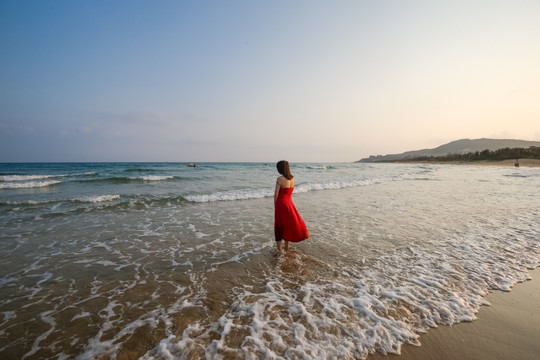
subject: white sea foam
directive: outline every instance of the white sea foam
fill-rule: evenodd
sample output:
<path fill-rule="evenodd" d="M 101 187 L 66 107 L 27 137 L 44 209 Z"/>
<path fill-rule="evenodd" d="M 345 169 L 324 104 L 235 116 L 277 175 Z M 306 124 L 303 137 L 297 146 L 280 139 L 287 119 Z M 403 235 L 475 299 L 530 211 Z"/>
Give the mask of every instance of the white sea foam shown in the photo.
<path fill-rule="evenodd" d="M 118 264 L 114 262 L 103 260 L 105 261 L 99 261 L 95 263 L 103 266 L 117 266 Z"/>
<path fill-rule="evenodd" d="M 173 176 L 167 176 L 149 175 L 145 175 L 147 176 L 132 177 L 128 178 L 132 180 L 153 181 L 160 181 L 171 180 L 175 177 Z"/>
<path fill-rule="evenodd" d="M 295 186 L 294 193 L 303 193 L 312 191 L 327 190 L 336 190 L 351 187 L 368 186 L 393 181 L 400 181 L 408 178 L 407 175 L 401 175 L 397 176 L 366 179 L 356 180 L 334 181 L 323 183 L 306 183 Z M 269 197 L 273 196 L 274 192 L 273 189 L 246 189 L 244 190 L 234 190 L 221 192 L 217 192 L 209 194 L 193 195 L 187 195 L 183 197 L 190 202 L 207 202 L 224 201 L 245 200 Z"/>
<path fill-rule="evenodd" d="M 89 317 L 92 315 L 88 312 L 83 312 L 79 314 L 78 314 L 73 317 L 71 321 L 78 320 L 76 319 L 82 318 Z"/>
<path fill-rule="evenodd" d="M 52 311 L 45 311 L 40 314 L 40 319 L 49 326 L 48 330 L 40 335 L 40 336 L 36 338 L 32 346 L 32 349 L 21 358 L 24 359 L 36 353 L 40 348 L 40 342 L 45 339 L 54 331 L 56 327 L 56 323 L 54 317 L 51 315 L 55 312 L 51 310 Z"/>
<path fill-rule="evenodd" d="M 64 177 L 69 175 L 60 174 L 62 175 L 6 175 L 0 176 L 0 181 L 8 182 L 21 181 L 39 180 L 46 179 Z"/>
<path fill-rule="evenodd" d="M 142 359 L 157 359 L 167 357 L 189 357 L 200 345 L 211 358 L 225 355 L 232 357 L 278 359 L 283 358 L 317 359 L 322 358 L 364 358 L 374 351 L 399 354 L 403 343 L 419 345 L 419 333 L 441 324 L 450 325 L 461 322 L 475 320 L 479 306 L 488 304 L 484 297 L 489 289 L 506 289 L 527 278 L 526 267 L 540 264 L 539 245 L 527 238 L 517 239 L 506 251 L 507 255 L 523 253 L 523 249 L 533 245 L 535 249 L 519 261 L 510 257 L 502 261 L 499 251 L 491 249 L 491 245 L 472 241 L 462 248 L 456 245 L 465 240 L 461 238 L 442 246 L 435 252 L 415 245 L 400 249 L 357 267 L 347 267 L 346 275 L 333 278 L 298 282 L 293 275 L 278 272 L 266 275 L 266 286 L 263 292 L 254 292 L 249 285 L 236 289 L 236 300 L 219 319 L 208 325 L 196 323 L 198 331 L 190 331 L 189 326 L 181 338 L 170 336 L 162 340 L 156 348 L 146 354 Z M 305 267 L 310 259 L 304 255 L 295 255 L 281 261 L 281 265 Z M 224 263 L 237 262 L 240 256 L 235 256 Z M 234 346 L 240 334 L 244 340 L 238 345 Z M 207 339 L 217 334 L 218 338 L 212 341 Z"/>
<path fill-rule="evenodd" d="M 100 195 L 98 196 L 91 196 L 83 197 L 75 199 L 75 201 L 89 203 L 93 203 L 106 202 L 116 200 L 120 198 L 120 195 Z"/>
<path fill-rule="evenodd" d="M 368 186 L 392 181 L 399 181 L 403 180 L 407 178 L 404 174 L 399 176 L 377 178 L 363 179 L 343 181 L 335 181 L 324 183 L 313 183 L 301 184 L 295 187 L 294 191 L 300 193 L 312 191 L 323 190 L 333 190 L 342 189 L 350 187 Z"/>
<path fill-rule="evenodd" d="M 210 194 L 194 195 L 189 195 L 185 196 L 185 199 L 191 202 L 209 202 L 222 201 L 245 200 L 261 198 L 273 196 L 273 191 L 266 189 L 255 189 L 253 190 L 234 190 L 222 192 L 218 192 Z"/>
<path fill-rule="evenodd" d="M 62 182 L 60 181 L 55 180 L 51 180 L 49 181 L 36 181 L 18 182 L 14 182 L 0 183 L 0 189 L 15 189 L 36 188 L 45 187 L 58 184 Z"/>
<path fill-rule="evenodd" d="M 0 204 L 11 205 L 17 206 L 24 205 L 41 205 L 51 203 L 56 201 L 54 200 L 44 200 L 42 201 L 34 200 L 14 201 L 0 201 Z M 13 208 L 12 211 L 16 211 L 20 210 L 20 208 Z"/>

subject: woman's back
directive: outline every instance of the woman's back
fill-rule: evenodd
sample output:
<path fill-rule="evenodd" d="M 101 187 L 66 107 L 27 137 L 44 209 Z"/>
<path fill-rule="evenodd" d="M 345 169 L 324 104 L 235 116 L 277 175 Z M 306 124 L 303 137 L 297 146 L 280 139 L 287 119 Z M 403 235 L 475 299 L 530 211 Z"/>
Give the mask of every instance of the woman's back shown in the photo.
<path fill-rule="evenodd" d="M 284 177 L 285 176 L 281 176 L 277 178 L 277 182 L 280 186 L 282 188 L 294 188 L 294 178 L 290 179 L 290 180 Z"/>

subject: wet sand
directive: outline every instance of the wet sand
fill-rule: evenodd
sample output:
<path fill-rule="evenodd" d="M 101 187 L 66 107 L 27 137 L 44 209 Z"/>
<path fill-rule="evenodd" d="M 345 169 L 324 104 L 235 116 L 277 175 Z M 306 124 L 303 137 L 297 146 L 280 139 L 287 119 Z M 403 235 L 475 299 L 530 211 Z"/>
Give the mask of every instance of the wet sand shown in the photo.
<path fill-rule="evenodd" d="M 540 268 L 529 272 L 533 280 L 520 283 L 513 287 L 511 292 L 493 291 L 486 297 L 492 306 L 482 306 L 477 314 L 477 321 L 457 324 L 450 327 L 442 326 L 430 330 L 419 338 L 422 344 L 419 348 L 408 344 L 402 347 L 401 355 L 385 355 L 376 354 L 369 356 L 367 360 L 461 360 L 502 359 L 538 360 L 540 355 Z"/>

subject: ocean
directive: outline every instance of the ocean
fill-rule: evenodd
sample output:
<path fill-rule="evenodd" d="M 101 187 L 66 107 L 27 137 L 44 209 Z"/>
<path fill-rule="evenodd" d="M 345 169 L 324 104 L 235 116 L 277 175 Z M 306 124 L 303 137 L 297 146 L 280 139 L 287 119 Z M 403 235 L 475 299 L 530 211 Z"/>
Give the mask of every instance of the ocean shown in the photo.
<path fill-rule="evenodd" d="M 290 163 L 296 183 L 293 199 L 312 237 L 293 246 L 289 252 L 277 255 L 273 231 L 273 193 L 277 174 L 274 163 L 201 163 L 193 168 L 181 163 L 33 163 L 29 164 L 0 164 L 0 359 L 366 359 L 372 353 L 399 353 L 402 344 L 420 345 L 419 335 L 434 327 L 473 320 L 490 290 L 510 291 L 515 284 L 529 279 L 528 270 L 540 266 L 540 168 L 404 164 L 320 163 Z"/>

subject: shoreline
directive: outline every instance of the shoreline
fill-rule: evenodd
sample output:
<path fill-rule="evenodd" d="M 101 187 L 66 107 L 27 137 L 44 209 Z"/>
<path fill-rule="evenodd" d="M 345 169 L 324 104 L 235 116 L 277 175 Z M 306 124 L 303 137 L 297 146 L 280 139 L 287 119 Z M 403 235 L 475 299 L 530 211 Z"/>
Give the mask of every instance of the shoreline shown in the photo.
<path fill-rule="evenodd" d="M 511 159 L 507 160 L 500 160 L 496 161 L 484 160 L 467 162 L 463 161 L 459 162 L 435 162 L 438 164 L 466 165 L 485 166 L 511 167 L 515 167 L 515 159 Z M 540 159 L 519 159 L 519 163 L 520 167 L 540 167 Z M 427 163 L 432 163 L 430 162 L 424 162 Z"/>
<path fill-rule="evenodd" d="M 489 160 L 467 161 L 416 161 L 408 160 L 383 162 L 385 161 L 377 162 L 362 162 L 360 163 L 375 164 L 387 163 L 400 164 L 425 164 L 448 165 L 463 165 L 484 166 L 507 167 L 515 167 L 515 159 L 510 159 L 506 160 L 499 160 L 493 161 Z M 519 159 L 519 163 L 520 167 L 540 167 L 540 159 Z"/>
<path fill-rule="evenodd" d="M 465 322 L 447 326 L 441 325 L 436 328 L 429 329 L 427 333 L 421 334 L 420 338 L 421 346 L 417 347 L 409 344 L 404 344 L 401 349 L 401 355 L 390 354 L 386 355 L 374 354 L 368 356 L 367 360 L 451 360 L 506 359 L 537 360 L 540 353 L 540 300 L 540 267 L 533 270 L 529 270 L 529 274 L 532 279 L 515 285 L 510 292 L 506 292 L 495 290 L 490 291 L 486 298 L 491 305 L 481 307 L 477 314 L 477 320 L 470 322 Z"/>

